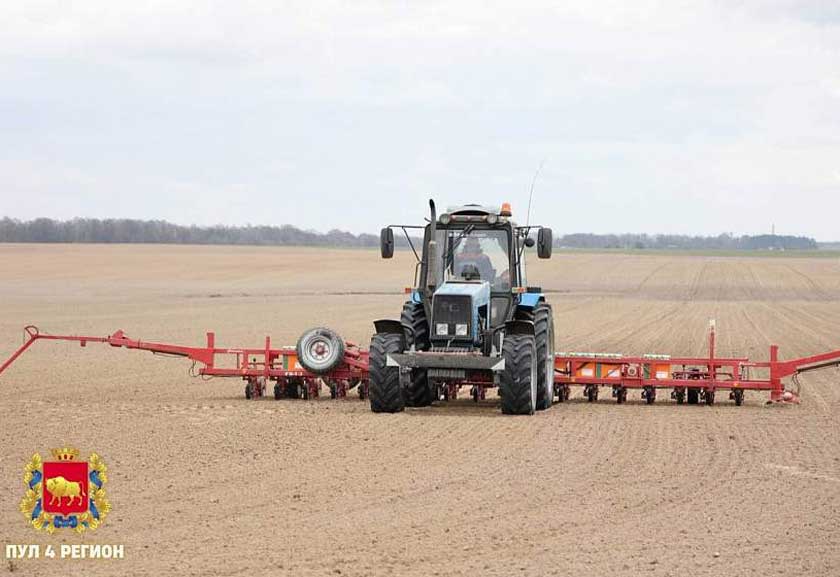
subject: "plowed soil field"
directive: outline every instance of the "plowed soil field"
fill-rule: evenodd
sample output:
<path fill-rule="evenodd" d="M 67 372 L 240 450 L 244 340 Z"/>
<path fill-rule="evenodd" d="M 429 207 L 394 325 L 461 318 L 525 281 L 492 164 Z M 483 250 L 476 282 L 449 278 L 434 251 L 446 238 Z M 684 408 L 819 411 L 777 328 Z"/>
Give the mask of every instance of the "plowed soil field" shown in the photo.
<path fill-rule="evenodd" d="M 607 395 L 590 405 L 575 388 L 572 401 L 531 417 L 502 417 L 494 398 L 477 405 L 465 399 L 394 415 L 375 415 L 355 396 L 343 401 L 244 400 L 241 381 L 190 379 L 186 362 L 127 350 L 39 342 L 0 378 L 0 544 L 116 543 L 125 545 L 125 560 L 6 559 L 0 570 L 22 575 L 650 575 L 695 576 L 840 575 L 840 370 L 830 369 L 803 377 L 801 406 L 765 406 L 766 395 L 748 394 L 742 408 L 723 397 L 713 406 L 678 406 L 664 394 L 650 407 L 635 394 L 620 407 Z M 413 271 L 413 256 L 402 252 L 392 261 L 380 261 L 377 251 L 213 247 L 0 245 L 0 357 L 20 344 L 20 327 L 34 323 L 47 332 L 107 335 L 119 329 L 136 338 L 202 345 L 206 330 L 215 330 L 219 346 L 260 346 L 268 333 L 275 343 L 293 344 L 305 328 L 326 324 L 354 342 L 367 343 L 374 318 L 397 316 Z M 745 257 L 556 253 L 551 261 L 530 261 L 530 282 L 546 289 L 554 306 L 558 350 L 697 355 L 705 353 L 708 319 L 717 319 L 719 352 L 766 360 L 770 343 L 780 344 L 783 358 L 840 348 L 840 259 L 833 258 Z M 67 444 L 101 454 L 109 466 L 108 492 L 114 509 L 103 526 L 82 536 L 66 531 L 51 536 L 34 532 L 17 509 L 24 492 L 23 468 L 32 454 Z"/>

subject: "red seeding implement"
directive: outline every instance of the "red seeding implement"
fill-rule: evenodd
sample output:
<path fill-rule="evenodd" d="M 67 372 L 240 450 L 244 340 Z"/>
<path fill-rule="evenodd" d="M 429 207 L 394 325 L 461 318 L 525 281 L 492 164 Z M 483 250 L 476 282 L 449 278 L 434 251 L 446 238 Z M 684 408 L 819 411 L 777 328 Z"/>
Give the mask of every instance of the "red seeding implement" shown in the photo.
<path fill-rule="evenodd" d="M 0 375 L 25 351 L 38 340 L 66 341 L 77 342 L 83 347 L 90 343 L 104 343 L 113 347 L 147 351 L 164 356 L 183 357 L 192 361 L 191 375 L 202 377 L 236 377 L 246 381 L 245 396 L 249 399 L 265 396 L 267 383 L 274 382 L 274 398 L 307 398 L 318 397 L 321 382 L 329 387 L 332 397 L 345 397 L 350 389 L 358 386 L 360 398 L 365 398 L 367 391 L 367 353 L 352 343 L 346 343 L 329 329 L 318 328 L 307 331 L 299 341 L 298 347 L 271 348 L 270 337 L 266 337 L 263 348 L 216 348 L 214 332 L 207 333 L 206 345 L 202 347 L 184 346 L 131 339 L 121 330 L 107 337 L 44 334 L 35 326 L 26 326 L 23 345 L 0 367 Z M 301 355 L 307 365 L 308 369 L 301 365 Z"/>
<path fill-rule="evenodd" d="M 555 356 L 555 384 L 561 401 L 568 398 L 570 385 L 583 386 L 585 397 L 591 402 L 597 400 L 600 386 L 610 387 L 612 395 L 618 403 L 625 403 L 629 389 L 640 389 L 642 399 L 651 404 L 656 400 L 657 389 L 671 389 L 671 398 L 679 404 L 686 402 L 713 404 L 717 390 L 728 391 L 730 399 L 740 406 L 743 402 L 745 390 L 766 391 L 770 393 L 769 402 L 782 402 L 799 403 L 798 375 L 813 370 L 840 365 L 840 350 L 814 356 L 784 361 L 778 360 L 778 346 L 770 346 L 770 360 L 766 362 L 754 362 L 744 358 L 715 357 L 715 322 L 711 321 L 709 335 L 709 353 L 707 357 L 672 357 L 668 355 L 646 355 L 635 357 L 611 354 L 581 353 L 560 353 Z M 782 379 L 792 377 L 797 391 L 786 390 Z"/>
<path fill-rule="evenodd" d="M 626 402 L 628 390 L 637 389 L 648 404 L 655 402 L 657 390 L 669 389 L 674 400 L 681 404 L 714 403 L 717 390 L 726 391 L 737 406 L 742 404 L 745 391 L 768 391 L 770 402 L 799 403 L 797 375 L 810 371 L 840 365 L 840 350 L 798 359 L 778 360 L 778 347 L 770 346 L 770 361 L 754 362 L 744 358 L 715 357 L 715 327 L 712 321 L 709 338 L 709 355 L 705 357 L 671 357 L 664 355 L 627 356 L 616 354 L 582 353 L 555 353 L 554 390 L 559 403 L 569 399 L 571 386 L 582 386 L 584 399 L 597 401 L 600 387 L 608 387 L 618 403 Z M 251 399 L 265 396 L 268 383 L 273 383 L 274 398 L 317 398 L 321 384 L 330 388 L 332 398 L 344 398 L 352 388 L 357 388 L 360 399 L 367 397 L 369 378 L 367 352 L 345 341 L 332 331 L 322 328 L 308 330 L 300 339 L 296 347 L 271 348 L 270 338 L 266 337 L 263 348 L 216 348 L 214 332 L 208 333 L 205 347 L 194 347 L 136 340 L 119 331 L 107 337 L 44 334 L 33 326 L 27 326 L 23 345 L 0 367 L 0 375 L 25 351 L 38 340 L 78 342 L 83 347 L 90 343 L 103 343 L 114 347 L 147 351 L 162 355 L 188 358 L 193 362 L 192 376 L 211 377 L 236 377 L 245 381 L 245 397 Z M 461 387 L 469 386 L 474 401 L 485 398 L 486 389 L 493 386 L 492 382 L 476 378 L 473 382 L 441 383 L 436 390 L 436 400 L 456 399 Z M 790 377 L 796 386 L 796 391 L 786 389 L 783 380 Z"/>

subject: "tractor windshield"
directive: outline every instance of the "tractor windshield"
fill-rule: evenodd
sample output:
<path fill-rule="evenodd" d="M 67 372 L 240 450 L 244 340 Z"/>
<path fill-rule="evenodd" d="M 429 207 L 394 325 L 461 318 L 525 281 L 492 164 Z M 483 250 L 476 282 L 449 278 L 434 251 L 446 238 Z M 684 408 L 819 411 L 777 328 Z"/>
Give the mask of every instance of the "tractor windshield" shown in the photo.
<path fill-rule="evenodd" d="M 483 280 L 490 283 L 492 291 L 509 291 L 511 287 L 510 274 L 509 238 L 507 232 L 503 230 L 478 229 L 469 227 L 461 229 L 437 229 L 437 244 L 440 255 L 439 261 L 443 269 L 443 280 Z"/>

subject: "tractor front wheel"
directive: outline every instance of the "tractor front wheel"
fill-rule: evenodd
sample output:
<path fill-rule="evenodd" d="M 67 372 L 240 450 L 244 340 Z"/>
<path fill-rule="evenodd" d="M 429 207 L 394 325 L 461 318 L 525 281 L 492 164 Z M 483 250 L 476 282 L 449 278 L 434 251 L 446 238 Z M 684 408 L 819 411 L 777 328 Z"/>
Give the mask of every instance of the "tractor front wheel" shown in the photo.
<path fill-rule="evenodd" d="M 403 352 L 404 339 L 402 335 L 387 333 L 379 333 L 372 336 L 369 354 L 369 374 L 370 380 L 369 395 L 371 410 L 376 413 L 394 413 L 404 411 L 405 402 L 399 376 L 399 367 L 387 366 L 387 358 L 388 354 Z"/>
<path fill-rule="evenodd" d="M 505 335 L 502 354 L 505 361 L 505 367 L 500 376 L 499 389 L 501 400 L 501 406 L 503 414 L 522 415 L 530 415 L 534 413 L 536 408 L 538 375 L 537 350 L 534 336 L 530 335 L 515 334 Z"/>
<path fill-rule="evenodd" d="M 430 349 L 429 328 L 425 310 L 422 304 L 409 301 L 404 305 L 401 317 L 401 323 L 405 329 L 406 337 L 406 348 L 414 346 L 416 350 L 424 351 Z M 427 376 L 427 371 L 423 369 L 413 369 L 410 381 L 405 392 L 405 405 L 413 407 L 423 407 L 431 405 L 435 396 Z"/>

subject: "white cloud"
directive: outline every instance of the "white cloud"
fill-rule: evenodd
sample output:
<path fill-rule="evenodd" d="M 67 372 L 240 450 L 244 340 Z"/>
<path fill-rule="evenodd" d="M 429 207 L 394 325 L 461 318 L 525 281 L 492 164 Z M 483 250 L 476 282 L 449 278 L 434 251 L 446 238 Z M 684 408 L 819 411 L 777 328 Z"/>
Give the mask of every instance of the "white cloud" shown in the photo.
<path fill-rule="evenodd" d="M 94 213 L 113 189 L 136 200 L 118 205 L 139 217 L 165 216 L 180 222 L 295 222 L 307 228 L 373 230 L 383 221 L 420 218 L 423 196 L 433 192 L 455 201 L 523 197 L 539 160 L 549 158 L 540 186 L 544 218 L 561 232 L 571 225 L 565 215 L 600 210 L 598 219 L 575 221 L 574 228 L 601 231 L 746 232 L 752 221 L 737 213 L 749 211 L 762 223 L 796 199 L 819 198 L 826 209 L 793 225 L 824 239 L 835 235 L 838 200 L 826 197 L 840 157 L 839 21 L 837 13 L 816 2 L 600 2 L 596 3 L 376 2 L 147 2 L 141 3 L 32 1 L 0 7 L 0 69 L 6 87 L 0 97 L 0 212 L 31 218 L 52 207 L 56 216 Z M 79 201 L 65 204 L 44 200 L 70 194 Z M 688 207 L 701 217 L 684 218 Z"/>

